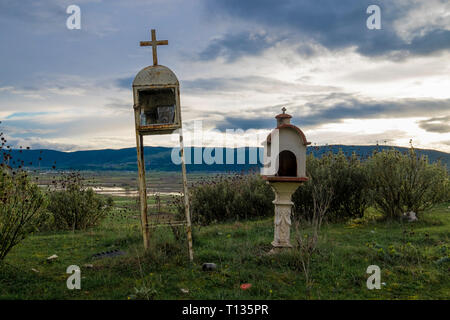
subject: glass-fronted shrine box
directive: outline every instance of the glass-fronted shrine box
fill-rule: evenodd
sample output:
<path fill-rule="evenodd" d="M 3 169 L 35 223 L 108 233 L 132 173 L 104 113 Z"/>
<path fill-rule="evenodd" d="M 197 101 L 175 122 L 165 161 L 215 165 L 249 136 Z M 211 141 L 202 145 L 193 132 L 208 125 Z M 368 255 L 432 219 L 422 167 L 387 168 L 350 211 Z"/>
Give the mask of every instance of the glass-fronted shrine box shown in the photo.
<path fill-rule="evenodd" d="M 178 80 L 171 70 L 166 67 L 157 65 L 145 68 L 139 72 L 134 81 L 133 86 L 136 116 L 136 122 L 137 130 L 143 134 L 153 134 L 170 133 L 181 127 L 180 120 L 179 85 Z"/>
<path fill-rule="evenodd" d="M 150 126 L 160 124 L 173 124 L 175 120 L 175 112 L 176 106 L 175 89 L 171 88 L 165 89 L 157 89 L 143 90 L 139 91 L 140 120 L 140 126 Z"/>

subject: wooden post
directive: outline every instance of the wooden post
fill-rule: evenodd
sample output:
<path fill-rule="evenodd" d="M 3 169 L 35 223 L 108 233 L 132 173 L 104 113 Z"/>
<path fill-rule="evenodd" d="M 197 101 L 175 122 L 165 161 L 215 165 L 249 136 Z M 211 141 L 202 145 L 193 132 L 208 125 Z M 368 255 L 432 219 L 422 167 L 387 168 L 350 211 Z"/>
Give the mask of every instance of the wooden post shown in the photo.
<path fill-rule="evenodd" d="M 187 177 L 185 161 L 184 156 L 184 148 L 182 128 L 180 128 L 180 150 L 182 170 L 183 186 L 185 212 L 187 227 L 188 251 L 189 249 L 189 258 L 192 263 L 193 259 L 193 253 L 192 234 L 192 230 L 190 213 L 189 198 L 188 192 Z"/>
<path fill-rule="evenodd" d="M 139 189 L 140 202 L 141 218 L 141 225 L 143 236 L 144 248 L 147 250 L 149 247 L 149 229 L 147 213 L 148 209 L 147 202 L 146 181 L 145 174 L 145 166 L 144 153 L 143 136 L 138 132 L 139 123 L 138 125 L 139 117 L 139 108 L 135 108 L 136 134 L 137 151 L 138 167 Z"/>

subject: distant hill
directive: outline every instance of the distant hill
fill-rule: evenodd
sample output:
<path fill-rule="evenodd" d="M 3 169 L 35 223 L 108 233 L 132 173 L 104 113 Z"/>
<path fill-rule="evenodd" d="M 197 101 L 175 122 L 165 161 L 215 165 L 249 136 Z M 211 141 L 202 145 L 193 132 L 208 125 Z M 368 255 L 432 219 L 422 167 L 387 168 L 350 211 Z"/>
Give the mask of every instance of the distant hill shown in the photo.
<path fill-rule="evenodd" d="M 23 160 L 26 167 L 45 169 L 52 169 L 53 166 L 60 170 L 89 170 L 96 171 L 115 170 L 124 171 L 137 170 L 136 148 L 125 148 L 116 150 L 110 149 L 69 152 L 63 152 L 52 150 L 12 150 L 13 159 L 17 164 L 19 160 Z M 223 163 L 225 163 L 225 158 L 226 152 L 234 152 L 235 164 L 215 164 L 209 165 L 203 162 L 200 164 L 188 164 L 186 169 L 190 172 L 219 171 L 224 172 L 228 171 L 235 172 L 259 167 L 259 164 L 236 164 L 236 155 L 240 152 L 245 152 L 245 159 L 249 159 L 249 153 L 255 153 L 262 152 L 261 148 L 247 147 L 246 148 L 230 149 L 224 149 L 223 154 Z M 145 147 L 146 170 L 171 171 L 176 171 L 180 170 L 180 165 L 174 164 L 171 160 L 172 148 L 160 147 Z M 330 150 L 336 153 L 341 149 L 346 155 L 350 155 L 354 152 L 366 159 L 375 150 L 394 148 L 390 146 L 361 146 L 331 145 L 329 146 L 308 147 L 307 152 L 319 157 Z M 418 153 L 427 155 L 432 162 L 440 160 L 450 168 L 450 154 L 434 150 L 416 149 Z M 185 148 L 186 155 L 190 155 L 191 163 L 194 163 L 194 154 L 197 152 L 203 152 L 205 148 Z M 403 147 L 393 147 L 402 152 L 409 150 Z"/>

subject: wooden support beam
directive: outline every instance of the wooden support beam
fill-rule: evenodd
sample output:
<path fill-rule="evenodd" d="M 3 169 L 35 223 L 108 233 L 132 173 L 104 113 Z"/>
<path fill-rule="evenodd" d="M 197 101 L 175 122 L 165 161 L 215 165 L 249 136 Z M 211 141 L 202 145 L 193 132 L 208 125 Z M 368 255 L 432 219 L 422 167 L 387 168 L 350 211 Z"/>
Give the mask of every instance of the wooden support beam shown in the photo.
<path fill-rule="evenodd" d="M 183 133 L 181 127 L 179 131 L 180 141 L 180 151 L 182 170 L 183 186 L 184 200 L 186 220 L 186 226 L 188 243 L 189 257 L 191 263 L 193 260 L 193 254 L 192 233 L 192 229 L 190 211 L 189 198 L 187 180 L 186 166 L 185 163 L 184 152 Z M 181 113 L 180 116 L 180 123 L 182 123 L 181 120 Z"/>
<path fill-rule="evenodd" d="M 149 227 L 147 213 L 148 209 L 147 200 L 146 184 L 145 171 L 144 147 L 143 142 L 143 136 L 139 134 L 138 130 L 136 129 L 137 156 L 138 164 L 139 193 L 140 200 L 141 220 L 141 225 L 143 236 L 144 248 L 147 250 L 149 247 L 149 232 L 150 228 Z M 138 129 L 139 113 L 140 112 L 139 108 L 135 108 L 135 115 L 136 127 Z"/>

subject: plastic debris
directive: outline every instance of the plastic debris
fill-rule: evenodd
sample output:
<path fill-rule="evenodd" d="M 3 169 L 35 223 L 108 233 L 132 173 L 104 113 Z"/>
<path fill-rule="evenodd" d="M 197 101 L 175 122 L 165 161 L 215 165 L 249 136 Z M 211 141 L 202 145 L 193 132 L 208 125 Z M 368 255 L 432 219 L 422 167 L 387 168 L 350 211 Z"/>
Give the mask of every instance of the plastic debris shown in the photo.
<path fill-rule="evenodd" d="M 242 290 L 247 290 L 251 288 L 252 286 L 252 284 L 248 283 L 243 283 L 245 284 L 241 284 L 240 287 Z"/>
<path fill-rule="evenodd" d="M 213 271 L 217 269 L 217 265 L 214 263 L 204 263 L 202 267 L 202 270 L 205 271 Z"/>

